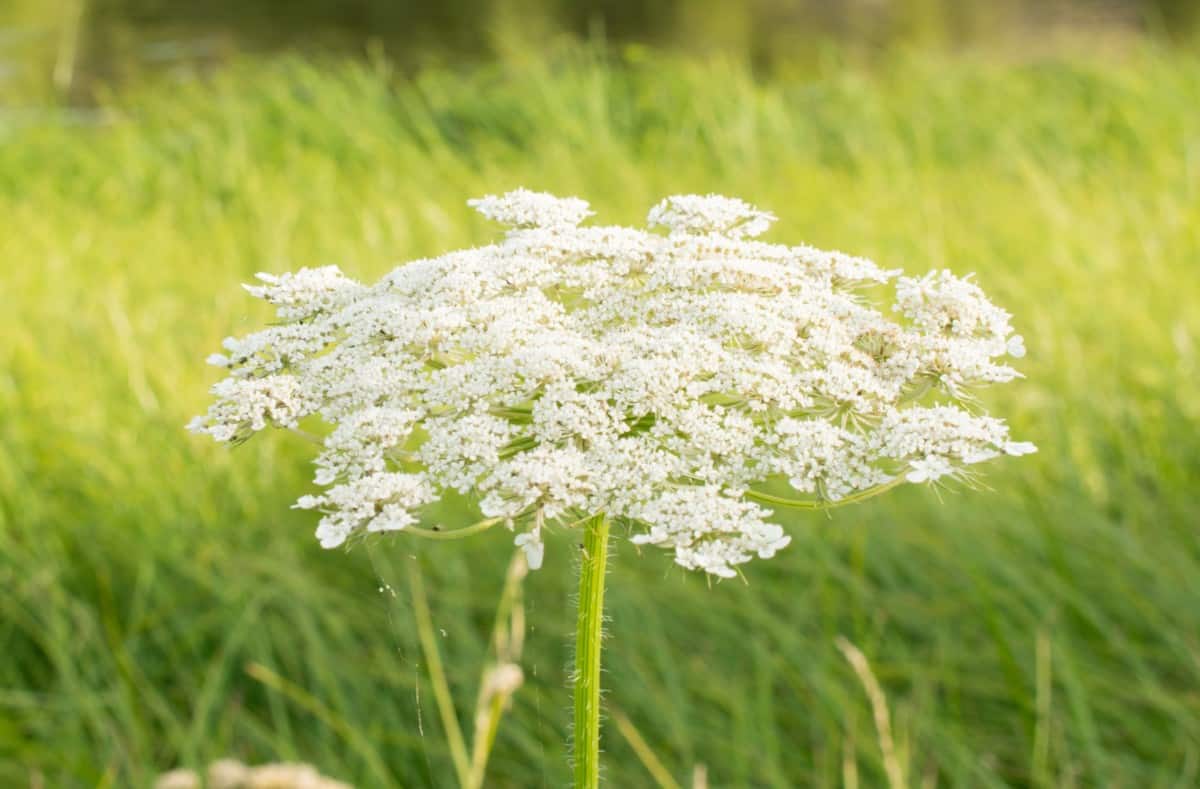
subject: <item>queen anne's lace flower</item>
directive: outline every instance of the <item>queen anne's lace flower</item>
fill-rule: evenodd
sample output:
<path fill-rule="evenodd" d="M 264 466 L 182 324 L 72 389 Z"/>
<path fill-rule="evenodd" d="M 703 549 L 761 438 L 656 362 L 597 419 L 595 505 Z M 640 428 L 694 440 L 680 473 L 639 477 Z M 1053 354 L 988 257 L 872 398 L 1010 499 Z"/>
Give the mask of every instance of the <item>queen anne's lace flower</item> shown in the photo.
<path fill-rule="evenodd" d="M 648 219 L 650 225 L 667 227 L 672 233 L 721 233 L 730 237 L 751 237 L 762 235 L 775 220 L 775 215 L 762 211 L 739 199 L 719 196 L 680 195 L 667 198 L 651 209 Z"/>
<path fill-rule="evenodd" d="M 467 201 L 469 205 L 488 218 L 506 225 L 521 228 L 544 227 L 574 227 L 592 214 L 586 201 L 576 198 L 561 198 L 545 193 L 536 193 L 522 188 L 500 196 L 491 195 Z"/>
<path fill-rule="evenodd" d="M 1034 452 L 1033 444 L 1010 441 L 1005 422 L 964 408 L 973 387 L 1019 377 L 1004 361 L 1026 351 L 1006 312 L 990 303 L 975 283 L 941 270 L 913 279 L 842 253 L 754 242 L 775 218 L 739 200 L 713 196 L 669 197 L 650 211 L 650 224 L 667 227 L 668 235 L 630 228 L 579 226 L 591 212 L 584 201 L 522 191 L 470 201 L 480 212 L 513 228 L 501 243 L 405 264 L 371 287 L 354 283 L 332 266 L 261 278 L 249 291 L 276 306 L 280 323 L 225 344 L 226 352 L 209 358 L 230 375 L 215 387 L 216 403 L 190 426 L 221 441 L 238 441 L 269 425 L 296 429 L 303 420 L 329 423 L 315 470 L 323 495 L 302 497 L 297 506 L 323 511 L 317 537 L 328 548 L 364 532 L 402 530 L 420 522 L 421 509 L 451 490 L 476 497 L 482 513 L 520 530 L 516 540 L 534 565 L 541 564 L 543 528 L 602 512 L 631 526 L 634 542 L 671 548 L 679 565 L 723 576 L 754 556 L 769 557 L 789 542 L 768 506 L 822 507 L 861 499 L 899 484 L 966 476 L 968 467 L 993 457 Z M 863 295 L 895 280 L 895 322 Z M 764 484 L 789 485 L 802 499 L 782 500 L 761 490 Z"/>

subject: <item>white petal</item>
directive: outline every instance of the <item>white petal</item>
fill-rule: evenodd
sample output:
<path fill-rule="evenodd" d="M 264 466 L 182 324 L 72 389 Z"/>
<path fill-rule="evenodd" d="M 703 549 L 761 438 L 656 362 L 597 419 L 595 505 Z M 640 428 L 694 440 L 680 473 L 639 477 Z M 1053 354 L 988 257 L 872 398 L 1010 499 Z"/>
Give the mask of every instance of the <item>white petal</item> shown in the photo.
<path fill-rule="evenodd" d="M 1020 456 L 1030 454 L 1037 452 L 1037 446 L 1031 442 L 1009 442 L 1004 448 L 1006 453 L 1013 456 Z"/>

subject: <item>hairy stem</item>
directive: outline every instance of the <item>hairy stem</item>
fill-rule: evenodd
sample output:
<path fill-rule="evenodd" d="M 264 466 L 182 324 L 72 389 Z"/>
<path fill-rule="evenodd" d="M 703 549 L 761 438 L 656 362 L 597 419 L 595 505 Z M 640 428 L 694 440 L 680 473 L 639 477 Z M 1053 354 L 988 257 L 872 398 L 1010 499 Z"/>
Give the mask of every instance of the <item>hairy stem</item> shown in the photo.
<path fill-rule="evenodd" d="M 610 522 L 605 515 L 596 515 L 584 522 L 584 544 L 580 567 L 574 699 L 574 731 L 575 789 L 596 789 L 599 785 L 600 709 L 600 674 L 604 587 Z"/>

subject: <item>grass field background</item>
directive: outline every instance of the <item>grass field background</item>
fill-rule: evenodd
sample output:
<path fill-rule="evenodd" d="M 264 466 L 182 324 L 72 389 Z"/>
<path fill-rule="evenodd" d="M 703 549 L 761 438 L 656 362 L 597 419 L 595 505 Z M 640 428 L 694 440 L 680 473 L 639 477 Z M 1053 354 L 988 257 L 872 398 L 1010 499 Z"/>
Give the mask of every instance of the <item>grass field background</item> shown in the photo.
<path fill-rule="evenodd" d="M 739 195 L 780 215 L 770 239 L 843 249 L 915 272 L 943 266 L 974 272 L 1028 338 L 1027 379 L 986 397 L 1040 453 L 989 467 L 990 492 L 905 490 L 831 516 L 788 517 L 793 543 L 776 559 L 748 565 L 745 581 L 714 584 L 673 567 L 666 556 L 618 541 L 608 589 L 607 701 L 626 714 L 681 783 L 701 763 L 715 786 L 884 786 L 880 747 L 866 693 L 833 643 L 842 634 L 865 652 L 888 697 L 901 760 L 914 787 L 1194 787 L 1200 778 L 1200 58 L 1139 45 L 1053 57 L 895 56 L 866 67 L 829 55 L 818 70 L 756 78 L 740 64 L 580 51 L 483 68 L 396 76 L 381 62 L 247 59 L 208 78 L 120 89 L 91 114 L 0 115 L 0 786 L 147 786 L 162 769 L 233 755 L 253 762 L 297 758 L 362 787 L 454 785 L 404 588 L 388 595 L 363 550 L 323 552 L 312 537 L 314 517 L 288 508 L 310 485 L 309 448 L 287 436 L 267 436 L 230 452 L 182 430 L 204 406 L 215 373 L 202 362 L 224 336 L 252 330 L 268 315 L 237 286 L 255 273 L 337 262 L 352 276 L 373 280 L 399 261 L 494 239 L 499 231 L 465 207 L 466 198 L 522 186 L 587 197 L 603 221 L 639 222 L 661 195 L 693 191 Z M 489 786 L 563 786 L 567 781 L 568 671 L 577 534 L 552 538 L 544 568 L 527 579 L 526 681 L 500 731 Z M 421 559 L 448 670 L 466 721 L 512 537 L 495 531 L 468 542 L 428 545 L 398 539 L 380 548 Z M 610 786 L 651 785 L 628 743 L 610 725 L 604 740 Z"/>

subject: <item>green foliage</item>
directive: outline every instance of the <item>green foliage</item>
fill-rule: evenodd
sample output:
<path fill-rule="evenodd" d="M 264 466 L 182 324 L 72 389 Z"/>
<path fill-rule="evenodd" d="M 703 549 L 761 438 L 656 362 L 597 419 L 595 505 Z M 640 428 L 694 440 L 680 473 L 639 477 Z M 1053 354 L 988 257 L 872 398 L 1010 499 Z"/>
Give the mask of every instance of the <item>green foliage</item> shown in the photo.
<path fill-rule="evenodd" d="M 1194 786 L 1200 778 L 1200 507 L 1194 494 L 1200 479 L 1200 276 L 1200 61 L 1183 54 L 1129 51 L 1029 62 L 898 59 L 870 72 L 827 60 L 820 75 L 758 82 L 740 65 L 637 58 L 615 63 L 590 54 L 399 80 L 382 67 L 340 62 L 243 62 L 202 82 L 164 83 L 109 99 L 89 127 L 56 121 L 0 126 L 0 743 L 0 784 L 144 786 L 159 769 L 231 755 L 252 762 L 297 758 L 364 786 L 452 786 L 453 775 L 403 588 L 382 591 L 365 551 L 321 552 L 312 536 L 313 517 L 287 508 L 310 483 L 300 438 L 267 436 L 230 451 L 183 432 L 216 376 L 201 363 L 223 337 L 255 327 L 267 316 L 235 286 L 256 272 L 338 262 L 354 277 L 376 278 L 397 261 L 488 240 L 497 232 L 464 205 L 466 198 L 521 185 L 587 197 L 605 221 L 637 222 L 662 194 L 709 190 L 745 197 L 782 217 L 770 237 L 844 249 L 918 272 L 934 265 L 975 272 L 1028 338 L 1027 381 L 996 392 L 992 402 L 1041 453 L 988 471 L 989 492 L 905 490 L 831 514 L 787 514 L 795 542 L 773 561 L 749 564 L 746 581 L 713 585 L 615 537 L 607 591 L 606 698 L 620 707 L 680 781 L 703 762 L 714 786 L 838 786 L 854 764 L 863 786 L 883 785 L 883 767 L 868 698 L 834 643 L 841 634 L 864 651 L 888 698 L 899 756 L 912 780 L 956 786 Z M 526 681 L 498 735 L 488 786 L 562 785 L 568 780 L 569 652 L 578 533 L 550 539 L 545 566 L 527 579 Z M 459 543 L 394 540 L 392 550 L 421 555 L 446 669 L 466 724 L 512 541 L 498 528 Z M 646 786 L 647 775 L 614 727 L 605 730 L 606 775 L 612 786 Z M 452 506 L 445 522 L 470 522 Z"/>

